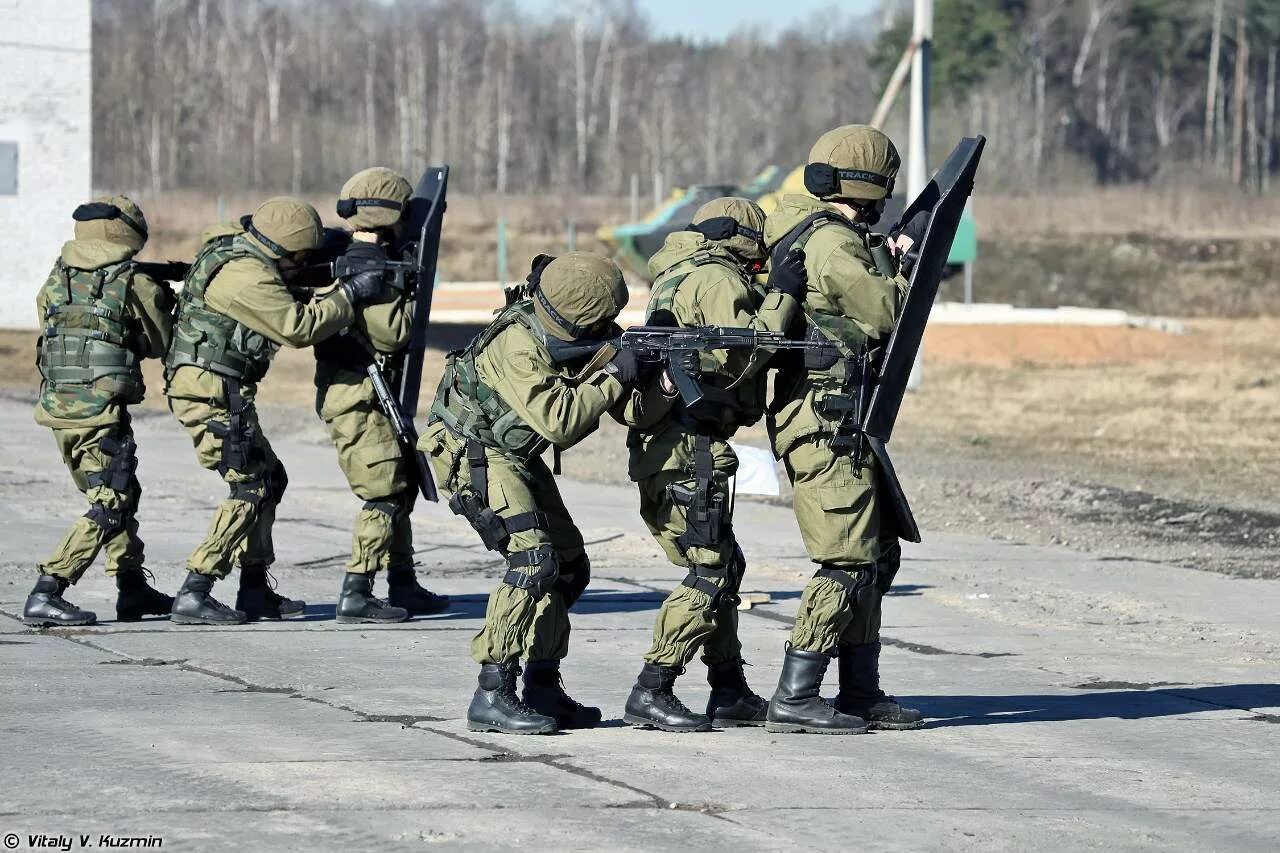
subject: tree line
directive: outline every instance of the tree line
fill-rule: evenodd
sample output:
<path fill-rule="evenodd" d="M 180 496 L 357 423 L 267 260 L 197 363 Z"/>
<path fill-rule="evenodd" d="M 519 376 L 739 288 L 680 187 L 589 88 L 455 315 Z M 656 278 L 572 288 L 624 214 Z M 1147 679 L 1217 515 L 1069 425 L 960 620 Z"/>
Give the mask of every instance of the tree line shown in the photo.
<path fill-rule="evenodd" d="M 833 125 L 869 118 L 910 34 L 910 1 L 886 0 L 873 15 L 861 17 L 830 11 L 785 28 L 744 28 L 719 41 L 658 37 L 642 5 L 630 0 L 567 0 L 540 16 L 509 0 L 93 0 L 95 184 L 146 190 L 267 188 L 332 192 L 351 171 L 374 162 L 414 171 L 427 162 L 450 162 L 459 190 L 481 193 L 625 193 L 635 175 L 646 187 L 657 173 L 669 184 L 746 181 L 765 164 L 798 164 L 817 134 Z M 940 156 L 959 133 L 981 131 L 991 138 L 985 183 L 1006 189 L 1044 187 L 1089 176 L 1101 183 L 1214 179 L 1264 191 L 1277 168 L 1275 93 L 1280 0 L 936 0 L 933 147 Z M 905 130 L 905 96 L 885 129 L 900 137 Z"/>

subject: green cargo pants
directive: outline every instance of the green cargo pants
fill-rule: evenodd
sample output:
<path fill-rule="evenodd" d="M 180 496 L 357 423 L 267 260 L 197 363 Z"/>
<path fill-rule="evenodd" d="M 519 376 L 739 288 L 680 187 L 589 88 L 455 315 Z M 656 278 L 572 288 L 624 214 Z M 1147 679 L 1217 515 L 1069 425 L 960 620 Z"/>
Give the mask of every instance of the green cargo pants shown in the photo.
<path fill-rule="evenodd" d="M 206 469 L 218 471 L 230 488 L 230 495 L 218 505 L 205 537 L 187 560 L 188 571 L 225 578 L 237 562 L 242 566 L 270 566 L 274 561 L 272 530 L 278 504 L 286 482 L 283 468 L 260 428 L 256 408 L 251 401 L 246 401 L 240 415 L 243 429 L 242 458 L 237 467 L 226 467 L 224 451 L 231 424 L 231 414 L 224 401 L 208 397 L 197 399 L 183 395 L 183 375 L 193 368 L 181 368 L 170 382 L 168 405 L 192 438 L 199 464 Z"/>
<path fill-rule="evenodd" d="M 118 571 L 143 567 L 144 545 L 138 534 L 138 526 L 135 516 L 141 491 L 136 477 L 130 476 L 127 488 L 122 491 L 111 489 L 110 484 L 97 482 L 112 463 L 113 456 L 104 450 L 103 444 L 132 442 L 133 434 L 128 413 L 121 407 L 118 422 L 79 427 L 53 428 L 52 432 L 63 459 L 77 487 L 91 504 L 122 515 L 122 527 L 114 534 L 87 514 L 77 519 L 52 555 L 38 566 L 41 573 L 62 577 L 73 583 L 79 580 L 102 550 L 105 554 L 107 574 L 114 576 Z"/>
<path fill-rule="evenodd" d="M 710 535 L 716 543 L 702 546 L 681 543 L 689 530 L 686 496 L 696 490 L 698 483 L 692 472 L 694 436 L 684 435 L 674 445 L 658 436 L 632 459 L 632 472 L 656 471 L 638 479 L 641 517 L 672 563 L 685 568 L 699 566 L 706 571 L 703 580 L 721 590 L 730 585 L 729 593 L 714 597 L 706 591 L 682 583 L 663 601 L 655 621 L 652 644 L 644 658 L 647 663 L 668 667 L 684 667 L 701 647 L 703 661 L 709 665 L 741 659 L 736 594 L 741 577 L 713 576 L 729 567 L 741 571 L 734 562 L 737 547 L 732 528 L 732 496 L 729 490 L 729 478 L 737 469 L 737 460 L 726 441 L 712 441 L 710 449 L 715 468 L 709 491 L 711 505 L 720 507 L 720 527 Z"/>
<path fill-rule="evenodd" d="M 536 511 L 546 515 L 547 525 L 512 534 L 505 550 L 512 555 L 547 547 L 562 566 L 584 556 L 583 537 L 571 518 L 556 485 L 554 476 L 541 457 L 522 462 L 490 449 L 486 451 L 488 484 L 486 499 L 490 508 L 504 519 Z M 537 597 L 529 590 L 517 588 L 503 581 L 489 597 L 484 626 L 471 642 L 472 657 L 479 663 L 506 663 L 522 659 L 534 661 L 563 659 L 567 654 L 570 635 L 568 608 L 561 590 L 553 586 Z M 447 498 L 471 486 L 471 475 L 463 442 L 448 432 L 441 422 L 429 425 L 418 446 L 428 454 L 440 490 Z M 538 571 L 538 566 L 513 569 L 530 577 Z"/>
<path fill-rule="evenodd" d="M 355 521 L 351 556 L 346 565 L 347 573 L 372 574 L 387 568 L 413 567 L 413 539 L 410 515 L 412 504 L 406 461 L 391 422 L 376 402 L 371 382 L 365 379 L 358 383 L 337 382 L 317 388 L 316 411 L 327 425 L 338 455 L 339 464 L 354 494 L 365 502 Z"/>
<path fill-rule="evenodd" d="M 783 460 L 794 491 L 794 509 L 809 556 L 823 567 L 805 588 L 791 637 L 792 646 L 802 650 L 831 653 L 839 643 L 869 643 L 878 640 L 881 615 L 881 600 L 897 569 L 900 551 L 896 535 L 882 527 L 878 481 L 870 464 L 855 467 L 849 455 L 835 455 L 826 444 L 826 436 L 816 435 L 792 447 Z"/>

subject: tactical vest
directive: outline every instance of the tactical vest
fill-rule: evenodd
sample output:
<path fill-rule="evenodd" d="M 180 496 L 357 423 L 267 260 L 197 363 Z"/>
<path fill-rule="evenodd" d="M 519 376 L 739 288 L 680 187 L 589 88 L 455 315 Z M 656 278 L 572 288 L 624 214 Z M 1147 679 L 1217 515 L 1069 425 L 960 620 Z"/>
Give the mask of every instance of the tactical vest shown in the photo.
<path fill-rule="evenodd" d="M 548 359 L 552 360 L 548 344 L 549 334 L 535 313 L 531 299 L 520 299 L 503 308 L 494 320 L 463 350 L 450 353 L 446 358 L 445 368 L 429 416 L 431 422 L 442 421 L 455 436 L 475 441 L 520 459 L 529 459 L 544 452 L 550 443 L 530 426 L 489 386 L 480 379 L 475 358 L 504 330 L 517 324 L 529 330 Z"/>
<path fill-rule="evenodd" d="M 130 259 L 95 270 L 74 269 L 59 259 L 43 287 L 46 307 L 43 332 L 39 343 L 38 364 L 44 385 L 40 402 L 50 414 L 60 417 L 91 417 L 102 412 L 111 402 L 140 402 L 143 391 L 139 344 L 125 312 L 132 285 L 134 264 Z"/>
<path fill-rule="evenodd" d="M 745 381 L 722 372 L 718 365 L 705 371 L 694 379 L 709 399 L 717 402 L 713 408 L 689 426 L 701 426 L 726 437 L 741 426 L 750 425 L 759 420 L 763 413 L 764 384 L 766 380 L 764 371 Z M 705 253 L 699 253 L 681 261 L 659 274 L 652 285 L 650 299 L 646 312 L 646 322 L 651 322 L 657 312 L 665 310 L 675 315 L 674 306 L 678 290 L 687 278 L 701 266 L 716 264 L 730 270 L 736 277 L 741 275 L 738 269 L 724 260 Z"/>
<path fill-rule="evenodd" d="M 201 249 L 184 281 L 172 342 L 165 360 L 167 374 L 184 365 L 192 365 L 222 376 L 242 382 L 257 382 L 264 376 L 279 346 L 261 334 L 208 306 L 205 300 L 206 290 L 217 273 L 229 262 L 243 258 L 255 258 L 274 267 L 274 261 L 253 247 L 241 236 L 226 235 L 210 241 Z"/>

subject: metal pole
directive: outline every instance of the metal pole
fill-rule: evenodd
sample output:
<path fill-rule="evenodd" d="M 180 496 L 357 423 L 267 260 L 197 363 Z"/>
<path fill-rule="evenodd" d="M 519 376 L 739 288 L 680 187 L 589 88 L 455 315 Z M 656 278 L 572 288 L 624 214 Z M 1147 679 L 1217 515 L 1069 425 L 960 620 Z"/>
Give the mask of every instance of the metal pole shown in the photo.
<path fill-rule="evenodd" d="M 973 304 L 973 292 L 974 262 L 972 261 L 965 263 L 963 272 L 964 278 L 964 304 Z"/>
<path fill-rule="evenodd" d="M 220 194 L 217 196 L 216 209 L 216 221 L 221 222 L 226 222 L 226 208 L 224 196 Z"/>
<path fill-rule="evenodd" d="M 932 47 L 931 43 L 933 22 L 933 0 L 914 0 L 913 42 L 917 45 L 912 61 L 912 71 L 910 101 L 910 125 L 908 145 L 908 197 L 913 200 L 927 185 L 929 178 L 927 158 L 929 133 L 929 82 Z M 921 385 L 923 377 L 923 345 L 917 354 L 908 383 L 908 389 L 916 389 Z"/>
<path fill-rule="evenodd" d="M 499 217 L 497 224 L 497 272 L 500 286 L 505 289 L 507 282 L 507 247 L 506 226 L 504 217 Z"/>
<path fill-rule="evenodd" d="M 664 195 L 664 187 L 663 174 L 659 171 L 655 171 L 653 177 L 653 208 L 658 208 L 662 203 Z"/>
<path fill-rule="evenodd" d="M 567 232 L 567 241 L 568 251 L 573 252 L 577 250 L 576 229 L 576 220 L 573 216 L 568 219 Z"/>
<path fill-rule="evenodd" d="M 630 177 L 630 220 L 634 222 L 639 219 L 639 174 L 633 173 Z"/>

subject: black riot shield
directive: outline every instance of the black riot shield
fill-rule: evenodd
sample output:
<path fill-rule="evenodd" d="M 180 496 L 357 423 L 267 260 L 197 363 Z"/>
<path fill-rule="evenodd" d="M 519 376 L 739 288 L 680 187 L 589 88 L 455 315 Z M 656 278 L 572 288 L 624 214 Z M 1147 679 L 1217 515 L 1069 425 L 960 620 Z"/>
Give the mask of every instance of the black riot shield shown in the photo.
<path fill-rule="evenodd" d="M 942 277 L 960 219 L 973 188 L 974 178 L 986 140 L 981 135 L 963 139 L 919 196 L 911 203 L 891 233 L 906 233 L 918 243 L 909 254 L 914 256 L 906 299 L 896 325 L 889 338 L 862 426 L 866 442 L 876 462 L 877 473 L 884 490 L 886 514 L 892 514 L 895 531 L 903 540 L 920 542 L 919 530 L 885 445 L 889 441 Z"/>
<path fill-rule="evenodd" d="M 381 365 L 382 377 L 376 376 L 378 365 L 371 365 L 369 371 L 382 406 L 394 420 L 397 433 L 406 454 L 411 456 L 417 476 L 419 492 L 429 501 L 438 501 L 438 494 L 425 455 L 416 448 L 417 432 L 413 422 L 417 412 L 440 242 L 449 166 L 429 167 L 420 180 L 407 205 L 403 231 L 406 242 L 397 247 L 398 259 L 410 265 L 405 287 L 412 295 L 413 314 L 409 342 L 404 349 L 386 358 Z"/>

